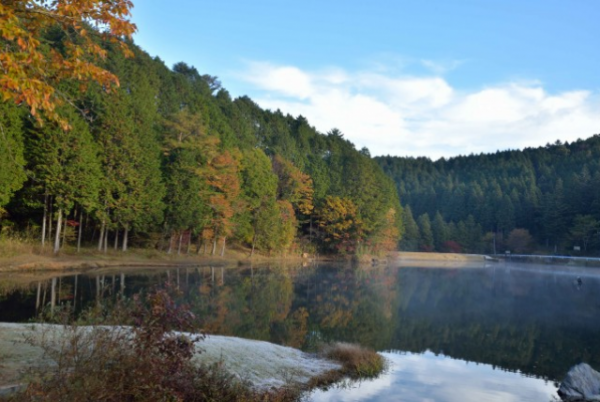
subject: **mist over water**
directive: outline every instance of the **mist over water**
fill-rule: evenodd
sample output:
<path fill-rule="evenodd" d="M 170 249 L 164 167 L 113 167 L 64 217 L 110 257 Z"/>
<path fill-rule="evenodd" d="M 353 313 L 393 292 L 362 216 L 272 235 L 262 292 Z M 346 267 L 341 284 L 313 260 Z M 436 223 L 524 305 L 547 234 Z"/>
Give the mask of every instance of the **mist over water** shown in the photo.
<path fill-rule="evenodd" d="M 383 352 L 390 361 L 390 371 L 377 380 L 361 383 L 350 398 L 342 389 L 313 394 L 314 400 L 385 400 L 393 395 L 405 395 L 407 400 L 454 401 L 449 395 L 462 395 L 461 400 L 552 400 L 556 385 L 571 366 L 582 361 L 600 368 L 600 344 L 596 341 L 600 334 L 600 270 L 590 268 L 496 263 L 474 268 L 426 268 L 389 266 L 360 268 L 329 265 L 290 268 L 276 267 L 233 268 L 201 267 L 160 270 L 116 270 L 42 279 L 0 278 L 0 317 L 0 321 L 25 321 L 36 317 L 36 310 L 58 308 L 61 304 L 74 303 L 77 310 L 112 300 L 119 295 L 130 295 L 154 285 L 170 281 L 182 290 L 182 300 L 188 303 L 210 333 L 262 340 L 312 351 L 319 342 L 336 341 L 356 342 Z"/>

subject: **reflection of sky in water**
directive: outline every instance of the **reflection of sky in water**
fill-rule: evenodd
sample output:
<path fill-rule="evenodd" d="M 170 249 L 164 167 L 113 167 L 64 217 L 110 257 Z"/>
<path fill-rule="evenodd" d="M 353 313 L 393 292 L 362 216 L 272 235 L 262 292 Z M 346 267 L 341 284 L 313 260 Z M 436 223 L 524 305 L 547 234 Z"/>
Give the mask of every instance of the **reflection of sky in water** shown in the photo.
<path fill-rule="evenodd" d="M 347 389 L 334 389 L 326 392 L 318 391 L 312 394 L 310 400 L 314 402 L 355 401 L 466 402 L 498 401 L 507 402 L 547 402 L 557 400 L 555 384 L 539 379 L 525 376 L 521 374 L 494 369 L 491 365 L 471 363 L 427 352 L 421 355 L 410 354 L 383 353 L 390 363 L 389 372 L 372 381 L 366 381 Z"/>

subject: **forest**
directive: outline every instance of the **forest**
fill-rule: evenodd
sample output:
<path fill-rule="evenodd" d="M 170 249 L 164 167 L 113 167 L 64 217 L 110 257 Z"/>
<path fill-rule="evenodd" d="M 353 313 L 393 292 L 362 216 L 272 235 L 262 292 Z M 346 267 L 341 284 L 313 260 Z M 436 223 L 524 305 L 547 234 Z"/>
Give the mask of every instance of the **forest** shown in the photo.
<path fill-rule="evenodd" d="M 2 21 L 0 61 L 4 70 L 0 85 L 0 236 L 40 242 L 42 247 L 58 254 L 64 247 L 127 251 L 130 246 L 176 253 L 223 255 L 229 245 L 241 246 L 253 254 L 319 253 L 344 255 L 377 254 L 393 250 L 465 253 L 529 253 L 595 255 L 600 251 L 600 137 L 539 147 L 436 160 L 389 156 L 372 158 L 367 148 L 357 149 L 337 128 L 320 134 L 305 117 L 262 109 L 246 95 L 233 99 L 217 78 L 181 61 L 169 69 L 158 57 L 151 57 L 129 39 L 136 28 L 129 20 L 130 2 L 110 4 L 98 0 L 40 13 L 29 0 L 0 6 L 6 18 Z"/>
<path fill-rule="evenodd" d="M 123 52 L 123 42 L 97 38 L 92 43 L 105 55 L 95 67 L 115 75 L 120 85 L 107 91 L 108 84 L 98 79 L 84 83 L 72 76 L 60 80 L 55 89 L 65 100 L 49 112 L 36 114 L 35 102 L 26 103 L 6 95 L 0 107 L 0 227 L 2 236 L 13 236 L 40 242 L 43 247 L 58 254 L 64 247 L 127 251 L 129 247 L 153 248 L 169 253 L 190 253 L 223 255 L 230 243 L 262 254 L 317 253 L 349 255 L 376 254 L 396 249 L 401 233 L 401 207 L 393 181 L 385 175 L 366 149 L 358 150 L 336 128 L 322 135 L 303 116 L 293 117 L 278 111 L 263 110 L 247 96 L 233 99 L 215 76 L 199 73 L 197 69 L 182 62 L 170 68 L 126 39 L 127 51 Z M 66 54 L 69 48 L 69 30 L 53 25 L 42 32 L 43 54 Z"/>
<path fill-rule="evenodd" d="M 404 207 L 404 236 L 401 242 L 401 249 L 411 250 L 480 253 L 532 253 L 579 255 L 597 255 L 600 251 L 600 136 L 596 135 L 584 140 L 578 140 L 571 143 L 557 141 L 542 147 L 456 157 L 434 161 L 426 158 L 377 157 L 377 161 L 387 174 L 393 178 Z"/>

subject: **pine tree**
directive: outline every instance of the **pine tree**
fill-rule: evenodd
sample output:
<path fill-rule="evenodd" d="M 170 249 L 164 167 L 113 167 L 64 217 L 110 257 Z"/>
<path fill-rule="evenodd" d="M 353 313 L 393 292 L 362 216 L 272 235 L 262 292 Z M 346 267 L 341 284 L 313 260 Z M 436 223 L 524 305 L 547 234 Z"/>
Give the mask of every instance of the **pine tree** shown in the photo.
<path fill-rule="evenodd" d="M 434 241 L 433 234 L 431 226 L 431 222 L 428 214 L 426 213 L 421 215 L 420 215 L 417 221 L 419 228 L 420 236 L 419 249 L 426 252 L 430 252 L 433 251 L 434 245 Z"/>
<path fill-rule="evenodd" d="M 408 251 L 417 251 L 419 247 L 421 235 L 420 236 L 419 228 L 416 222 L 413 217 L 411 208 L 407 205 L 403 210 L 402 220 L 404 228 L 404 234 L 400 243 L 401 250 Z"/>
<path fill-rule="evenodd" d="M 26 178 L 24 167 L 25 165 L 23 136 L 22 115 L 21 111 L 15 106 L 7 102 L 0 102 L 0 217 L 2 214 L 2 207 L 7 204 L 15 192 L 21 188 Z"/>

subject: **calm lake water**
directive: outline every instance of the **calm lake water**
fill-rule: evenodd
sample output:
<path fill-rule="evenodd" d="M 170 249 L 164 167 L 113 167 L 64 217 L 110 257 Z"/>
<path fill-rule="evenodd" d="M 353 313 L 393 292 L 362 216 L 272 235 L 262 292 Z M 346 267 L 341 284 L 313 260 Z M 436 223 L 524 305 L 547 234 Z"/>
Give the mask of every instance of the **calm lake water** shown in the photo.
<path fill-rule="evenodd" d="M 391 266 L 362 268 L 327 265 L 291 268 L 271 267 L 239 268 L 202 267 L 195 268 L 98 271 L 41 280 L 34 277 L 0 276 L 0 322 L 20 322 L 32 319 L 40 309 L 67 303 L 74 304 L 79 309 L 123 294 L 130 295 L 150 286 L 168 281 L 178 284 L 186 300 L 202 320 L 204 328 L 211 333 L 269 341 L 310 351 L 321 341 L 357 342 L 382 352 L 390 362 L 390 370 L 377 379 L 352 385 L 348 388 L 312 393 L 313 401 L 556 401 L 557 384 L 572 365 L 584 361 L 600 368 L 600 270 L 555 266 L 515 265 L 498 263 L 474 268 L 424 268 Z"/>

